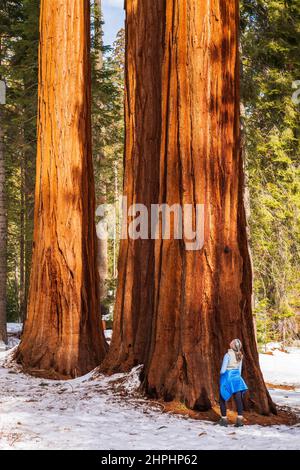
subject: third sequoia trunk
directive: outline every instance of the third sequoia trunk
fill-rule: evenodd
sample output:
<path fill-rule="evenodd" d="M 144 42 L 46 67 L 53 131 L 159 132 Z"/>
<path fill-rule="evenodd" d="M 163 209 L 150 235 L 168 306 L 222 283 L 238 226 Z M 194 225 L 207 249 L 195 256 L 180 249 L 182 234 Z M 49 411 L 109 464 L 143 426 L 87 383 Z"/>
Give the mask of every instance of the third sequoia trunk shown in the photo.
<path fill-rule="evenodd" d="M 231 339 L 239 337 L 244 345 L 244 375 L 250 390 L 248 403 L 261 413 L 266 414 L 274 410 L 260 371 L 251 310 L 252 276 L 248 250 L 243 194 L 243 165 L 240 148 L 239 98 L 239 67 L 238 38 L 239 22 L 238 1 L 210 0 L 147 0 L 139 1 L 127 0 L 127 91 L 125 181 L 125 193 L 129 198 L 129 203 L 192 205 L 195 218 L 196 204 L 204 204 L 204 245 L 201 250 L 187 251 L 187 240 L 122 241 L 120 257 L 120 278 L 115 319 L 115 332 L 110 353 L 103 368 L 113 370 L 123 370 L 135 364 L 145 363 L 144 386 L 149 395 L 183 401 L 188 407 L 206 411 L 218 401 L 218 386 L 221 361 Z"/>

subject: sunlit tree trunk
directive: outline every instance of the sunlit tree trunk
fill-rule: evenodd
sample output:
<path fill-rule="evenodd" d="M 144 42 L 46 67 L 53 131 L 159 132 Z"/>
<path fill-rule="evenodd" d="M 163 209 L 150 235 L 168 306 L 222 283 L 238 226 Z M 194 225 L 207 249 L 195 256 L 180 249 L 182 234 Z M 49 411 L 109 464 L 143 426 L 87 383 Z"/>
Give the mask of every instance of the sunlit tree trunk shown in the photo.
<path fill-rule="evenodd" d="M 158 202 L 159 186 L 159 164 L 161 121 L 161 66 L 163 58 L 162 36 L 165 13 L 162 0 L 134 1 L 130 0 L 125 3 L 127 7 L 126 30 L 126 59 L 125 70 L 126 79 L 125 114 L 126 124 L 125 147 L 124 192 L 127 197 L 128 207 L 135 203 L 144 203 L 149 210 L 152 203 Z M 128 240 L 121 241 L 118 268 L 118 285 L 114 319 L 114 333 L 108 359 L 104 365 L 104 370 L 126 370 L 146 360 L 146 353 L 149 345 L 154 303 L 154 243 L 147 240 Z"/>
<path fill-rule="evenodd" d="M 100 364 L 107 349 L 101 325 L 96 258 L 96 237 L 94 219 L 95 208 L 91 140 L 91 87 L 89 51 L 90 23 L 88 0 L 42 0 L 40 22 L 39 87 L 37 172 L 36 179 L 34 244 L 27 317 L 24 333 L 17 354 L 18 361 L 31 372 L 50 377 L 75 377 L 83 374 Z"/>
<path fill-rule="evenodd" d="M 192 409 L 207 410 L 217 403 L 219 395 L 219 374 L 221 361 L 230 341 L 237 337 L 243 341 L 245 355 L 244 374 L 250 389 L 248 404 L 264 415 L 274 410 L 260 371 L 254 331 L 251 305 L 252 277 L 246 230 L 243 165 L 240 146 L 240 117 L 238 33 L 239 29 L 238 1 L 226 2 L 222 0 L 173 0 L 139 1 L 127 0 L 127 68 L 126 72 L 127 100 L 126 130 L 125 190 L 130 202 L 145 203 L 192 204 L 195 217 L 196 204 L 204 204 L 204 247 L 197 251 L 187 251 L 187 240 L 125 241 L 121 247 L 119 266 L 119 285 L 115 318 L 115 329 L 111 351 L 104 365 L 104 370 L 124 370 L 137 363 L 145 363 L 143 386 L 150 396 L 179 400 Z"/>

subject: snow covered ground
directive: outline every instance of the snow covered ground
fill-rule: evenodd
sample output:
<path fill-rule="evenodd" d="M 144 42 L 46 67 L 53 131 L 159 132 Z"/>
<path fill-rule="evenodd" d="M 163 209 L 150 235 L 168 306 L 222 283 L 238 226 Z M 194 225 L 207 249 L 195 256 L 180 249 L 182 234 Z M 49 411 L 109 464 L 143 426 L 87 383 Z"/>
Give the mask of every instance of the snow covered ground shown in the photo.
<path fill-rule="evenodd" d="M 288 348 L 288 353 L 276 349 L 272 351 L 272 355 L 264 354 L 260 354 L 260 362 L 266 382 L 278 385 L 293 385 L 300 388 L 300 348 Z"/>
<path fill-rule="evenodd" d="M 128 375 L 119 374 L 110 378 L 104 376 L 92 381 L 93 373 L 81 378 L 66 382 L 42 380 L 24 375 L 15 368 L 7 368 L 3 366 L 10 352 L 0 352 L 0 449 L 78 449 L 113 450 L 142 449 L 146 450 L 207 449 L 300 449 L 300 425 L 263 427 L 259 426 L 246 426 L 241 429 L 230 427 L 225 429 L 210 423 L 162 413 L 159 406 L 151 405 L 140 397 L 134 395 L 134 391 L 138 384 L 138 371 L 134 370 Z M 272 356 L 261 355 L 261 364 L 267 383 L 296 385 L 296 389 L 290 391 L 271 389 L 271 394 L 277 403 L 291 406 L 300 412 L 299 349 L 286 354 L 277 352 Z"/>

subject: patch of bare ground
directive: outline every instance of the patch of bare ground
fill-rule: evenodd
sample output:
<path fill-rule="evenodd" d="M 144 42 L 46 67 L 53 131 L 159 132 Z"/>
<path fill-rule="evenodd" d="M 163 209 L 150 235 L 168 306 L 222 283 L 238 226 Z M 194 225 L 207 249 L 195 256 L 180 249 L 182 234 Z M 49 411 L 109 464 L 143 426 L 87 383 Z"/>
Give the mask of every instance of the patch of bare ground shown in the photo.
<path fill-rule="evenodd" d="M 0 432 L 0 440 L 5 440 L 11 448 L 12 447 L 13 447 L 15 443 L 19 442 L 23 439 L 24 435 L 20 433 L 14 432 Z"/>
<path fill-rule="evenodd" d="M 267 388 L 270 389 L 277 389 L 289 391 L 295 391 L 296 389 L 296 387 L 291 385 L 281 385 L 269 383 L 266 383 Z"/>
<path fill-rule="evenodd" d="M 272 414 L 265 416 L 266 415 L 261 415 L 253 411 L 249 412 L 244 412 L 244 421 L 245 425 L 257 425 L 264 426 L 283 425 L 292 426 L 300 423 L 300 417 L 287 407 L 281 407 L 277 406 L 277 415 Z M 217 422 L 220 418 L 220 412 L 217 406 L 206 412 L 200 412 L 186 408 L 185 405 L 179 402 L 174 401 L 167 403 L 160 403 L 163 405 L 164 411 L 173 414 L 187 416 L 193 419 Z M 236 420 L 237 414 L 236 412 L 229 410 L 227 415 L 229 423 L 234 424 Z"/>
<path fill-rule="evenodd" d="M 289 351 L 285 349 L 281 348 L 275 348 L 268 351 L 261 351 L 260 354 L 273 356 L 275 351 L 277 351 L 287 354 L 289 354 Z"/>

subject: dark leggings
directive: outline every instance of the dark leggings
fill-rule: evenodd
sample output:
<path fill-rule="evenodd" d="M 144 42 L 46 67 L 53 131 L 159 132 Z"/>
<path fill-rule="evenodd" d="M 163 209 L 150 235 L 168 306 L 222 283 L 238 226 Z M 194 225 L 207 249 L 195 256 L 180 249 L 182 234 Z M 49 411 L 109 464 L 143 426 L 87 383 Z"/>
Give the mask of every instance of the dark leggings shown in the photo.
<path fill-rule="evenodd" d="M 237 408 L 237 411 L 239 416 L 242 416 L 243 412 L 243 407 L 242 392 L 238 392 L 234 394 L 234 397 Z M 220 403 L 221 413 L 222 417 L 226 417 L 227 409 L 225 400 L 220 395 Z"/>

